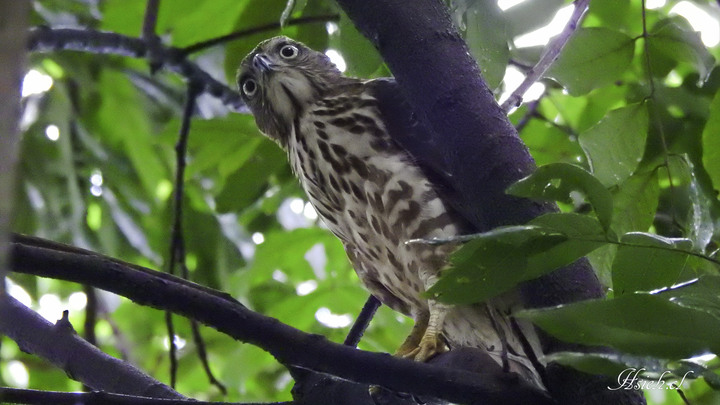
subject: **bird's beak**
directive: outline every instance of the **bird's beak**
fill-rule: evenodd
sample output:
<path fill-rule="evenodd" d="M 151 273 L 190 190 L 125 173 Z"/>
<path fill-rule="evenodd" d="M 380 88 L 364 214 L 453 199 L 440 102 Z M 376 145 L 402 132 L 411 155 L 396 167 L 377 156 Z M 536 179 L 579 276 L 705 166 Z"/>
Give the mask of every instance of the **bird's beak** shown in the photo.
<path fill-rule="evenodd" d="M 274 70 L 274 65 L 266 55 L 262 53 L 257 53 L 253 58 L 253 67 L 262 73 L 264 73 Z"/>

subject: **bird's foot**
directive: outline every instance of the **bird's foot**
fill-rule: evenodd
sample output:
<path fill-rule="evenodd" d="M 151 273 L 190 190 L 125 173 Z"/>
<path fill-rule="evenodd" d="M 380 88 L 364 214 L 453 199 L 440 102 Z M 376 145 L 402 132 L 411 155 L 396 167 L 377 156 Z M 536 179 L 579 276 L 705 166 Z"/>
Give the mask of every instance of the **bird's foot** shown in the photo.
<path fill-rule="evenodd" d="M 430 313 L 423 313 L 417 316 L 415 324 L 410 334 L 396 352 L 396 356 L 409 359 L 420 362 L 425 362 L 438 354 L 447 352 L 448 348 L 442 336 L 442 323 L 444 319 L 444 311 L 439 310 L 433 311 L 431 307 Z"/>
<path fill-rule="evenodd" d="M 449 350 L 445 342 L 440 333 L 426 333 L 416 347 L 401 356 L 419 362 L 425 362 L 438 354 L 444 353 Z"/>

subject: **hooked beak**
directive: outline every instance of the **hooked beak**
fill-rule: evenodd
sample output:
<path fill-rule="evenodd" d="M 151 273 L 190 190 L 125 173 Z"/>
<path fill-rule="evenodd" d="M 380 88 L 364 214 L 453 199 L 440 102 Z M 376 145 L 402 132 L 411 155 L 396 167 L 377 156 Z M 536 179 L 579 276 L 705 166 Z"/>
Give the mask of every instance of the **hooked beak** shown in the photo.
<path fill-rule="evenodd" d="M 253 58 L 253 63 L 254 68 L 263 73 L 265 73 L 274 70 L 274 66 L 267 56 L 262 53 L 257 53 Z"/>

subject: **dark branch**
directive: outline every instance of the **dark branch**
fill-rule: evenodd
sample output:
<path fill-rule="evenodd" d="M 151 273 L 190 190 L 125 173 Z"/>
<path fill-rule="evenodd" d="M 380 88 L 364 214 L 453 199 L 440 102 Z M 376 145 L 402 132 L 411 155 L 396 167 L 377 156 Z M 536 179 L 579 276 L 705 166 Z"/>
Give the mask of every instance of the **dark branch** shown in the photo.
<path fill-rule="evenodd" d="M 280 21 L 233 32 L 225 35 L 199 42 L 181 49 L 180 50 L 184 55 L 188 55 L 194 53 L 228 42 L 248 36 L 263 32 L 281 28 Z M 321 22 L 335 21 L 339 20 L 339 15 L 335 14 L 327 14 L 329 15 L 308 16 L 291 19 L 286 22 L 283 26 L 290 26 Z"/>
<path fill-rule="evenodd" d="M 370 295 L 363 307 L 359 315 L 355 321 L 344 342 L 345 345 L 352 347 L 356 347 L 360 341 L 371 320 L 374 316 L 381 304 L 379 300 L 372 295 Z"/>
<path fill-rule="evenodd" d="M 163 64 L 162 55 L 162 47 L 159 36 L 156 33 L 156 29 L 158 14 L 160 0 L 147 0 L 146 9 L 144 17 L 141 36 L 148 48 L 147 57 L 151 73 L 155 73 Z"/>
<path fill-rule="evenodd" d="M 130 364 L 107 355 L 75 334 L 71 327 L 61 327 L 68 322 L 59 322 L 55 326 L 7 294 L 0 294 L 0 334 L 6 335 L 16 342 L 23 351 L 46 359 L 75 379 L 94 389 L 126 394 L 179 399 L 184 397 L 167 386 L 150 377 Z"/>
<path fill-rule="evenodd" d="M 18 237 L 12 245 L 12 267 L 14 271 L 88 284 L 125 296 L 140 304 L 171 311 L 199 321 L 241 341 L 255 345 L 271 353 L 282 363 L 330 374 L 361 383 L 381 385 L 396 391 L 440 397 L 455 402 L 493 404 L 544 404 L 549 402 L 544 394 L 511 374 L 493 372 L 478 374 L 399 359 L 385 354 L 365 352 L 328 341 L 322 336 L 306 334 L 276 320 L 253 312 L 224 294 L 200 287 L 176 277 L 131 265 L 72 247 L 55 250 L 47 247 L 63 245 L 42 241 L 35 245 L 36 238 Z"/>
<path fill-rule="evenodd" d="M 522 131 L 532 118 L 536 116 L 539 105 L 542 97 L 539 98 L 527 104 L 527 112 L 523 116 L 518 122 L 515 128 L 518 133 L 521 133 Z"/>
<path fill-rule="evenodd" d="M 65 28 L 53 29 L 42 27 L 30 30 L 28 49 L 35 52 L 46 52 L 64 50 L 69 50 L 100 54 L 110 54 L 138 58 L 147 57 L 148 49 L 147 45 L 143 39 L 131 37 L 110 32 L 104 32 L 87 29 L 69 29 Z M 201 87 L 203 91 L 218 98 L 231 108 L 239 112 L 250 112 L 242 101 L 239 94 L 227 86 L 217 81 L 184 56 L 179 49 L 159 45 L 159 57 L 162 62 L 162 66 L 169 70 L 179 74 Z"/>
<path fill-rule="evenodd" d="M 151 40 L 151 38 L 156 37 L 156 29 L 158 14 L 159 4 L 160 0 L 148 0 L 146 6 L 142 29 L 142 38 L 146 40 Z"/>
<path fill-rule="evenodd" d="M 248 404 L 221 402 L 210 402 L 185 399 L 168 399 L 126 395 L 96 391 L 83 393 L 67 392 L 43 391 L 0 387 L 0 403 L 31 404 L 43 405 L 47 404 L 60 405 L 75 405 L 79 404 L 86 405 L 292 405 L 292 402 L 284 402 L 260 404 Z"/>

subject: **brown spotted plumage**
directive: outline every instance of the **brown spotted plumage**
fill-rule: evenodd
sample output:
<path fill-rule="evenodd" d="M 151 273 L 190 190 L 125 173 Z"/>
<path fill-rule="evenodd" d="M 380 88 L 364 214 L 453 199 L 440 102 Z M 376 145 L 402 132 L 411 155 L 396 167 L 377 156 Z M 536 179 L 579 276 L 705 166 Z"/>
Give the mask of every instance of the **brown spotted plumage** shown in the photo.
<path fill-rule="evenodd" d="M 514 320 L 509 315 L 518 305 L 512 293 L 473 306 L 449 306 L 421 296 L 438 279 L 454 246 L 405 242 L 415 239 L 449 238 L 473 230 L 444 200 L 442 186 L 428 169 L 415 160 L 397 141 L 392 131 L 406 131 L 405 135 L 421 134 L 425 129 L 413 120 L 411 112 L 398 106 L 398 90 L 393 82 L 383 79 L 365 81 L 344 77 L 326 56 L 286 37 L 277 37 L 261 43 L 242 62 L 238 76 L 238 82 L 243 98 L 252 111 L 259 129 L 286 150 L 292 167 L 313 206 L 328 227 L 343 243 L 349 258 L 363 284 L 384 304 L 415 319 L 416 323 L 412 333 L 400 347 L 397 354 L 423 361 L 449 347 L 460 345 L 484 348 L 500 363 L 540 386 L 537 339 L 531 326 Z"/>

